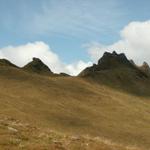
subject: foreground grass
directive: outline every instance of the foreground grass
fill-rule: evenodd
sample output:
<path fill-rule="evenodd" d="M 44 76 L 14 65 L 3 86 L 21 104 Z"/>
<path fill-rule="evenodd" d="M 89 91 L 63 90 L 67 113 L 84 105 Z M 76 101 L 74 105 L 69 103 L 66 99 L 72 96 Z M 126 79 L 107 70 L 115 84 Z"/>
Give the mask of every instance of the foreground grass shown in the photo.
<path fill-rule="evenodd" d="M 22 149 L 29 150 L 140 150 L 136 147 L 134 147 L 124 146 L 99 137 L 91 137 L 87 135 L 85 136 L 71 135 L 67 135 L 63 133 L 59 133 L 55 131 L 53 131 L 48 128 L 40 128 L 33 126 L 30 124 L 24 122 L 24 123 L 20 121 L 13 118 L 4 116 L 0 116 L 0 149 L 5 150 L 18 150 Z"/>

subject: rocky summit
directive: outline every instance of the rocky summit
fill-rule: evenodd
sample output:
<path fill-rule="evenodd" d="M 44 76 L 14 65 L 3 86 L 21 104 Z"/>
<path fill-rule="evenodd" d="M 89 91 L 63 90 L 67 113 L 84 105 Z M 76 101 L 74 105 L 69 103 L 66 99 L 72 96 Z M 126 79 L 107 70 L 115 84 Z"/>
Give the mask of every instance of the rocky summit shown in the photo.
<path fill-rule="evenodd" d="M 99 73 L 105 70 L 111 70 L 127 68 L 135 70 L 143 76 L 147 76 L 141 71 L 140 70 L 140 69 L 136 67 L 136 65 L 130 60 L 128 60 L 124 53 L 117 54 L 114 50 L 112 53 L 107 52 L 106 51 L 103 55 L 98 61 L 98 64 L 93 64 L 93 66 L 89 67 L 88 67 L 79 74 L 79 76 L 84 76 L 98 72 L 96 73 L 100 72 Z"/>
<path fill-rule="evenodd" d="M 112 53 L 106 52 L 104 54 L 100 60 L 99 58 L 98 64 L 98 68 L 100 69 L 104 69 L 102 70 L 106 69 L 110 69 L 118 67 L 126 66 L 130 67 L 134 67 L 133 66 L 127 58 L 124 53 L 118 54 L 114 51 Z"/>
<path fill-rule="evenodd" d="M 36 73 L 41 74 L 46 74 L 49 75 L 54 73 L 49 69 L 49 67 L 42 62 L 39 58 L 35 58 L 34 56 L 33 60 L 23 67 L 23 69 L 27 71 Z"/>

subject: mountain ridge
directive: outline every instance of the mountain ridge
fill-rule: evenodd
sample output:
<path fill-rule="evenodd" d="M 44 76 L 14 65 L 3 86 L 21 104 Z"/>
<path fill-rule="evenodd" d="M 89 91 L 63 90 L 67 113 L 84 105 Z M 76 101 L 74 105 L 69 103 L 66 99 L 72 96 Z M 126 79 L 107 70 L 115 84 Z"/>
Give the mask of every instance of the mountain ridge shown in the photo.
<path fill-rule="evenodd" d="M 104 52 L 103 56 L 99 59 L 97 64 L 93 64 L 93 66 L 85 68 L 85 69 L 80 72 L 77 76 L 83 76 L 89 73 L 85 73 L 91 70 L 91 72 L 94 72 L 104 70 L 119 68 L 124 66 L 136 69 L 147 76 L 147 72 L 150 72 L 150 69 L 148 63 L 144 62 L 143 62 L 142 66 L 139 66 L 139 67 L 135 64 L 133 60 L 128 60 L 125 54 L 123 53 L 117 54 L 116 50 L 111 53 L 109 52 Z M 58 74 L 54 73 L 47 65 L 43 63 L 43 61 L 38 58 L 34 57 L 33 56 L 32 61 L 31 61 L 22 67 L 18 67 L 18 66 L 10 62 L 9 60 L 5 59 L 0 59 L 0 66 L 4 66 L 15 67 L 19 69 L 21 69 L 32 73 L 43 74 L 58 76 L 69 76 L 71 75 L 62 72 Z"/>
<path fill-rule="evenodd" d="M 150 95 L 149 89 L 150 79 L 149 67 L 147 63 L 145 63 L 140 67 L 135 64 L 133 60 L 132 61 L 127 59 L 126 55 L 123 53 L 117 54 L 114 50 L 112 53 L 108 52 L 105 52 L 101 58 L 99 59 L 97 64 L 93 64 L 93 66 L 85 68 L 79 75 L 75 76 L 85 80 L 99 84 L 103 84 L 111 87 L 116 89 L 125 91 L 129 93 L 141 95 Z M 51 77 L 71 77 L 71 76 L 65 73 L 61 73 L 57 74 L 52 72 L 50 68 L 46 65 L 38 58 L 34 57 L 32 61 L 25 65 L 24 67 L 20 68 L 16 66 L 10 62 L 6 60 L 1 60 L 3 65 L 5 61 L 7 65 L 4 66 L 8 66 L 13 67 L 31 74 L 34 73 L 40 75 L 45 75 Z"/>
<path fill-rule="evenodd" d="M 93 66 L 85 68 L 78 76 L 88 81 L 93 82 L 98 84 L 102 84 L 107 85 L 113 88 L 115 88 L 119 90 L 123 90 L 130 93 L 139 95 L 150 95 L 149 87 L 150 81 L 150 75 L 146 73 L 140 68 L 134 64 L 134 63 L 127 59 L 127 58 L 124 53 L 118 54 L 115 51 L 111 53 L 107 52 L 105 52 L 103 56 L 99 59 L 97 64 L 93 64 Z"/>
<path fill-rule="evenodd" d="M 128 67 L 136 70 L 142 73 L 143 73 L 143 76 L 147 76 L 146 74 L 144 75 L 144 72 L 134 65 L 133 61 L 127 59 L 127 58 L 124 53 L 117 54 L 114 50 L 112 53 L 108 52 L 105 52 L 101 58 L 99 59 L 97 64 L 93 64 L 93 66 L 85 68 L 79 75 L 80 76 L 85 76 L 87 73 L 87 75 L 91 73 L 96 73 L 97 71 L 108 70 L 123 68 L 124 67 Z"/>

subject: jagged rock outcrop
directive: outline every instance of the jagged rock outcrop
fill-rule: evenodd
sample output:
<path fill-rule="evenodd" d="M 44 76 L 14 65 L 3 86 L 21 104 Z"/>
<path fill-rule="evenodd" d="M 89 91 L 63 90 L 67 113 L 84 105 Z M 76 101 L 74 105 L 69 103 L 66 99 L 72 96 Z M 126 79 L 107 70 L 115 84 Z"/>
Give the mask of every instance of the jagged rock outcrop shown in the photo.
<path fill-rule="evenodd" d="M 104 69 L 102 70 L 107 69 L 112 69 L 117 67 L 126 66 L 124 65 L 131 67 L 132 67 L 132 65 L 128 59 L 126 57 L 124 53 L 118 54 L 114 51 L 112 53 L 106 52 L 105 52 L 103 56 L 98 62 L 98 68 L 100 69 Z"/>
<path fill-rule="evenodd" d="M 119 70 L 124 68 L 128 68 L 133 70 L 139 73 L 140 76 L 145 76 L 146 78 L 146 75 L 138 68 L 137 68 L 135 64 L 129 60 L 127 58 L 124 53 L 117 54 L 114 50 L 112 53 L 106 52 L 103 54 L 102 59 L 101 57 L 98 61 L 98 64 L 93 64 L 93 66 L 89 67 L 88 67 L 79 74 L 79 76 L 87 76 L 87 75 L 99 73 L 105 70 L 115 70 L 115 69 Z"/>
<path fill-rule="evenodd" d="M 23 69 L 27 71 L 36 73 L 41 74 L 49 75 L 53 75 L 53 73 L 49 68 L 49 67 L 42 62 L 39 58 L 32 58 L 34 59 L 22 68 Z"/>

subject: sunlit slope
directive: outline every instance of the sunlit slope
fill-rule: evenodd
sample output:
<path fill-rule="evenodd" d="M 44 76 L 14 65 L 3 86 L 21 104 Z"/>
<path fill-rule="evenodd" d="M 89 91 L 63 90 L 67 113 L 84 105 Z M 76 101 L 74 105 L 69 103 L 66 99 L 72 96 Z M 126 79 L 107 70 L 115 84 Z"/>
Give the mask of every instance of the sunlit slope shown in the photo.
<path fill-rule="evenodd" d="M 98 84 L 93 81 L 86 81 L 85 79 L 78 77 L 55 77 L 41 76 L 34 74 L 29 73 L 25 71 L 16 68 L 10 67 L 6 67 L 0 66 L 0 114 L 2 115 L 11 116 L 15 118 L 23 121 L 27 121 L 42 127 L 44 126 L 61 132 L 74 134 L 77 135 L 83 134 L 84 135 L 88 134 L 91 136 L 98 136 L 107 138 L 118 143 L 122 143 L 128 145 L 135 145 L 147 148 L 150 148 L 150 99 L 148 96 L 144 97 L 145 96 L 140 97 L 130 94 L 126 92 L 120 92 L 110 87 L 103 84 Z"/>

